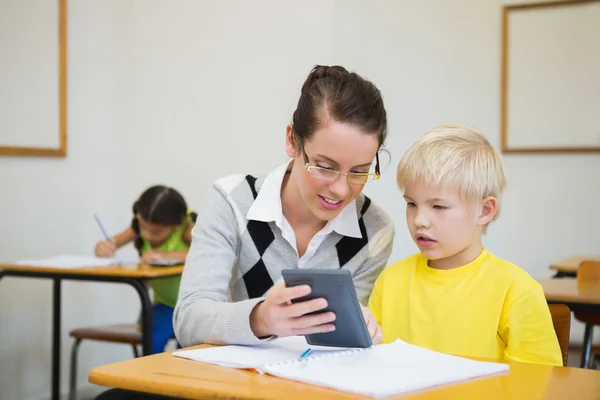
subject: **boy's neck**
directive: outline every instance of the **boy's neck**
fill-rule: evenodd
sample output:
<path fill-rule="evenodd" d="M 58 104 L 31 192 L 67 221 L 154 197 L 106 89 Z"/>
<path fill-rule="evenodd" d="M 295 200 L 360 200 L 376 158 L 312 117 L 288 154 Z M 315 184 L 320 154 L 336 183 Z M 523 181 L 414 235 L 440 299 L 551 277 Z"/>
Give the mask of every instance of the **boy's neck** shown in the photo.
<path fill-rule="evenodd" d="M 428 260 L 428 267 L 441 270 L 448 270 L 458 268 L 468 264 L 475 260 L 481 253 L 483 251 L 484 247 L 480 240 L 477 242 L 472 244 L 463 250 L 456 254 L 452 256 L 444 258 L 433 260 Z"/>

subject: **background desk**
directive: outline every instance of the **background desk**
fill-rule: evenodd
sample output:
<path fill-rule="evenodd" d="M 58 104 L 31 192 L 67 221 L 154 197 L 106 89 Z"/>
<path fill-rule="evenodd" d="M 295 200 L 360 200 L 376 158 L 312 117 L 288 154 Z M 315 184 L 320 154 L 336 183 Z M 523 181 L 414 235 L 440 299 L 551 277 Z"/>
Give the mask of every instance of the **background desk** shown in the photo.
<path fill-rule="evenodd" d="M 596 314 L 600 314 L 600 282 L 577 283 L 577 278 L 566 278 L 560 279 L 546 278 L 537 280 L 542 286 L 547 302 L 551 304 L 564 304 L 568 306 L 571 311 Z M 585 367 L 588 363 L 591 352 L 593 333 L 590 326 L 586 326 L 582 351 L 581 367 Z"/>
<path fill-rule="evenodd" d="M 550 267 L 550 269 L 556 271 L 555 277 L 576 276 L 580 263 L 585 260 L 600 261 L 600 255 L 580 255 L 567 258 L 554 263 Z"/>
<path fill-rule="evenodd" d="M 0 264 L 0 278 L 10 276 L 36 278 L 45 278 L 53 280 L 52 356 L 52 400 L 58 400 L 60 387 L 60 341 L 61 319 L 61 280 L 78 280 L 100 282 L 111 282 L 128 284 L 134 287 L 140 297 L 142 305 L 142 346 L 144 354 L 150 354 L 152 345 L 151 312 L 152 307 L 144 281 L 146 280 L 181 275 L 184 266 L 164 267 L 151 267 L 145 264 L 125 265 L 102 267 L 91 267 L 71 269 L 27 266 L 10 264 Z"/>
<path fill-rule="evenodd" d="M 566 304 L 572 311 L 578 311 L 596 313 L 600 313 L 600 283 L 578 284 L 577 279 L 573 278 L 558 279 L 548 278 L 536 279 L 542 285 L 546 299 L 550 303 Z"/>

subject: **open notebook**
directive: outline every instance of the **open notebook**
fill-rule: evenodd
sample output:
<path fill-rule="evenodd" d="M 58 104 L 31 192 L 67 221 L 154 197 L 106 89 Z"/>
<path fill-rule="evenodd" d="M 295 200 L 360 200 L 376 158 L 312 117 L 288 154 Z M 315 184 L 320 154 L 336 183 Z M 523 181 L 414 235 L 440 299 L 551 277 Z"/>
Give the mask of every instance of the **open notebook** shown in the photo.
<path fill-rule="evenodd" d="M 186 350 L 174 352 L 174 356 L 235 368 L 248 368 L 279 377 L 375 398 L 390 396 L 501 372 L 510 369 L 506 364 L 476 361 L 437 352 L 411 345 L 399 340 L 389 344 L 377 345 L 367 349 L 345 349 L 311 346 L 312 355 L 300 361 L 299 356 L 308 346 L 303 337 L 278 339 L 259 346 L 224 346 L 205 349 Z"/>
<path fill-rule="evenodd" d="M 57 256 L 41 259 L 16 261 L 14 264 L 19 265 L 41 267 L 46 267 L 70 269 L 92 267 L 100 267 L 116 265 L 131 264 L 138 264 L 139 258 L 121 259 L 115 257 L 111 258 L 101 258 L 90 256 L 83 256 L 77 255 L 63 254 Z"/>

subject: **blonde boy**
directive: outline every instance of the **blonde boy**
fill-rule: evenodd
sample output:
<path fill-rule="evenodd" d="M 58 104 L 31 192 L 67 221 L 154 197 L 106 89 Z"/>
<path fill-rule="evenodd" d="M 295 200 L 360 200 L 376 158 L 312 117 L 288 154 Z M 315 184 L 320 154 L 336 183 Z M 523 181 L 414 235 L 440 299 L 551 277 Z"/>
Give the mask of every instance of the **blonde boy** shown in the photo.
<path fill-rule="evenodd" d="M 497 360 L 513 360 L 562 366 L 561 352 L 541 286 L 522 269 L 489 253 L 482 244 L 482 236 L 488 225 L 498 217 L 501 196 L 506 184 L 506 174 L 502 159 L 483 136 L 472 128 L 460 125 L 444 125 L 435 128 L 419 139 L 403 157 L 398 166 L 397 179 L 407 204 L 406 217 L 410 233 L 420 252 L 385 269 L 376 281 L 368 305 L 383 330 L 383 342 L 391 342 L 398 338 L 409 343 L 446 353 Z"/>

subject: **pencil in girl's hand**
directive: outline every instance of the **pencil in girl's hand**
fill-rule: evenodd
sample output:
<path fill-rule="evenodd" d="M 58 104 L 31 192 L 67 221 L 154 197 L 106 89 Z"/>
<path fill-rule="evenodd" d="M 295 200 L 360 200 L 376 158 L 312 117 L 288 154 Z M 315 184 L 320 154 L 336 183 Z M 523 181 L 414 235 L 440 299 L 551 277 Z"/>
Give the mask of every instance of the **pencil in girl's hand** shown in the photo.
<path fill-rule="evenodd" d="M 96 219 L 97 223 L 101 230 L 106 240 L 110 242 L 110 238 L 103 226 L 98 217 L 95 213 L 94 215 L 95 219 Z"/>

